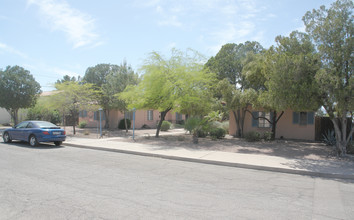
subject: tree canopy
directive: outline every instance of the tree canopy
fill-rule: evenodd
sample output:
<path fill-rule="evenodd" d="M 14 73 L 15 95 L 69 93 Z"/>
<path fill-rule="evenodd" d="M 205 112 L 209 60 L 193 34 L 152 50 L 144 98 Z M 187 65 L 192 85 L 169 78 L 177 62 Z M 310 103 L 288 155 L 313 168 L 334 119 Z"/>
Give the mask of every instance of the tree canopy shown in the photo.
<path fill-rule="evenodd" d="M 6 109 L 11 115 L 16 125 L 18 122 L 18 110 L 21 108 L 28 108 L 34 106 L 41 92 L 40 88 L 40 84 L 36 81 L 29 71 L 19 66 L 7 66 L 4 71 L 0 71 L 0 106 Z"/>
<path fill-rule="evenodd" d="M 125 102 L 118 98 L 117 94 L 123 91 L 128 84 L 136 85 L 138 81 L 138 75 L 134 73 L 133 69 L 124 61 L 121 65 L 109 64 L 99 64 L 94 67 L 89 67 L 86 71 L 83 81 L 86 83 L 90 83 L 94 85 L 97 92 L 97 99 L 98 103 L 103 109 L 105 116 L 106 120 L 105 127 L 108 128 L 110 127 L 109 120 L 110 110 L 115 109 L 122 111 L 126 110 Z"/>
<path fill-rule="evenodd" d="M 57 90 L 54 94 L 50 96 L 49 103 L 49 107 L 58 110 L 63 116 L 64 121 L 66 116 L 70 116 L 73 121 L 74 135 L 75 133 L 75 128 L 76 122 L 78 118 L 79 111 L 84 110 L 98 110 L 97 103 L 97 91 L 95 90 L 93 85 L 88 83 L 84 84 L 80 84 L 77 82 L 69 81 L 71 82 L 60 83 L 55 85 Z"/>
<path fill-rule="evenodd" d="M 246 100 L 250 98 L 249 94 L 253 94 L 253 91 L 246 91 L 248 84 L 243 74 L 244 70 L 245 61 L 249 54 L 256 54 L 260 53 L 265 49 L 257 42 L 248 42 L 237 44 L 231 43 L 223 45 L 222 47 L 215 57 L 211 57 L 205 65 L 207 68 L 216 73 L 219 80 L 218 91 L 226 103 L 227 110 L 232 112 L 234 116 L 239 138 L 243 136 L 243 129 L 245 116 L 247 107 L 250 102 Z"/>
<path fill-rule="evenodd" d="M 161 115 L 156 134 L 158 138 L 161 124 L 167 113 L 171 110 L 190 115 L 203 114 L 207 112 L 212 100 L 210 92 L 210 88 L 215 81 L 215 75 L 203 68 L 203 63 L 204 57 L 197 52 L 192 50 L 188 50 L 184 53 L 173 48 L 170 59 L 166 59 L 156 52 L 152 52 L 146 60 L 141 69 L 144 73 L 142 80 L 137 86 L 128 86 L 126 90 L 119 96 L 128 103 L 128 108 L 147 109 L 154 109 L 160 111 Z"/>
<path fill-rule="evenodd" d="M 322 62 L 322 67 L 317 73 L 315 77 L 318 83 L 321 95 L 320 98 L 323 105 L 334 125 L 336 135 L 338 152 L 342 155 L 346 155 L 346 147 L 353 132 L 353 128 L 347 136 L 346 129 L 348 112 L 353 113 L 354 107 L 354 98 L 353 55 L 354 43 L 353 36 L 354 32 L 353 19 L 353 14 L 354 3 L 350 0 L 338 0 L 333 3 L 329 9 L 323 6 L 316 10 L 308 11 L 303 18 L 307 31 L 314 41 Z"/>
<path fill-rule="evenodd" d="M 258 42 L 252 41 L 254 42 L 246 41 L 248 42 L 238 44 L 230 43 L 223 45 L 219 52 L 217 53 L 215 57 L 211 57 L 205 65 L 212 71 L 216 73 L 219 80 L 226 79 L 233 85 L 243 89 L 244 85 L 244 78 L 242 75 L 243 64 L 243 60 L 247 55 L 248 53 L 252 53 L 256 54 L 262 52 L 263 48 Z"/>
<path fill-rule="evenodd" d="M 272 47 L 260 54 L 254 55 L 250 54 L 245 61 L 244 75 L 247 86 L 256 90 L 258 94 L 256 98 L 251 101 L 253 108 L 258 109 L 264 109 L 265 111 L 272 112 L 270 119 L 265 118 L 272 126 L 272 138 L 275 139 L 276 127 L 277 123 L 286 109 L 291 109 L 297 111 L 305 111 L 309 110 L 314 111 L 320 107 L 320 103 L 318 99 L 318 86 L 314 78 L 315 75 L 320 66 L 320 62 L 319 57 L 315 54 L 315 49 L 308 35 L 295 31 L 287 37 L 281 36 L 276 37 L 276 41 L 277 45 Z"/>

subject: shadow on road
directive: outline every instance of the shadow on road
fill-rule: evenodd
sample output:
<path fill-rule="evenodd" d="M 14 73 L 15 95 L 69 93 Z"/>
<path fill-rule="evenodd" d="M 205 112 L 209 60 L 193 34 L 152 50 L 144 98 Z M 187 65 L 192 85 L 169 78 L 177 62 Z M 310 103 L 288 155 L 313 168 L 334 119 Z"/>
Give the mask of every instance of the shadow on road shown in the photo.
<path fill-rule="evenodd" d="M 34 149 L 44 149 L 42 150 L 49 149 L 55 149 L 64 148 L 64 146 L 55 146 L 54 144 L 50 143 L 41 143 L 39 144 L 35 147 L 31 147 L 27 142 L 17 141 L 13 141 L 10 143 L 4 143 L 2 140 L 2 143 L 7 145 L 10 146 L 14 146 L 23 148 Z"/>

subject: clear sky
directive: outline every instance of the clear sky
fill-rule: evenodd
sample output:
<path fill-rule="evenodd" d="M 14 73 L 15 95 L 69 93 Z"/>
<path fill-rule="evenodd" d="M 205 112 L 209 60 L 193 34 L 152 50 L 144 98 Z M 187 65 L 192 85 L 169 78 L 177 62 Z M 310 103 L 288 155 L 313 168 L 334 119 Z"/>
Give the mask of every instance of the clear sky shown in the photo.
<path fill-rule="evenodd" d="M 195 49 L 208 57 L 214 56 L 225 43 L 242 43 L 246 41 L 257 41 L 267 48 L 274 44 L 274 40 L 277 35 L 287 35 L 294 30 L 304 31 L 302 17 L 307 11 L 318 8 L 322 5 L 329 6 L 335 0 L 123 0 L 0 0 L 0 68 L 4 69 L 8 65 L 19 65 L 30 71 L 41 85 L 43 91 L 50 91 L 55 81 L 65 75 L 76 76 L 83 76 L 87 68 L 102 63 L 121 64 L 125 59 L 136 72 L 149 52 L 156 51 L 168 56 L 172 47 L 182 50 L 189 48 Z"/>

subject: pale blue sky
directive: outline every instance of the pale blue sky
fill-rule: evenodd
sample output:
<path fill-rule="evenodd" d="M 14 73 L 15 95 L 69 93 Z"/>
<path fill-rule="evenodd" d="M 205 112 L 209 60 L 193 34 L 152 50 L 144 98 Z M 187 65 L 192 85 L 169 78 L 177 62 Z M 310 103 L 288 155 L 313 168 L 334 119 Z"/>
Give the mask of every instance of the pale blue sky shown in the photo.
<path fill-rule="evenodd" d="M 329 6 L 335 0 L 129 0 L 34 0 L 0 0 L 0 68 L 4 69 L 8 65 L 19 65 L 29 70 L 41 85 L 43 91 L 53 90 L 52 84 L 65 75 L 76 76 L 83 76 L 87 68 L 100 63 L 120 64 L 125 59 L 136 72 L 149 52 L 156 51 L 168 56 L 170 49 L 174 47 L 181 50 L 188 48 L 194 49 L 209 57 L 214 56 L 225 43 L 242 43 L 248 40 L 260 42 L 266 48 L 274 44 L 274 40 L 277 35 L 287 35 L 294 30 L 304 31 L 302 17 L 308 10 L 317 9 L 322 5 Z"/>

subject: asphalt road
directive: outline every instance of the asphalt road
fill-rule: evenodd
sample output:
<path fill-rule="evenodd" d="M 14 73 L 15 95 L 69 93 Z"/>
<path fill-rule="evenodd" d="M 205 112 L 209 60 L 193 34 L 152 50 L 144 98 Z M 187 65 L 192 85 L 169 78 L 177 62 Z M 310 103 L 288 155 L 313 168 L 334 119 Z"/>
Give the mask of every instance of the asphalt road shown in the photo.
<path fill-rule="evenodd" d="M 59 147 L 44 145 L 32 149 L 25 143 L 4 144 L 0 142 L 0 219 L 354 219 L 354 183 L 350 181 L 315 178 L 304 176 L 243 169 L 178 161 L 116 153 L 67 147 Z"/>

